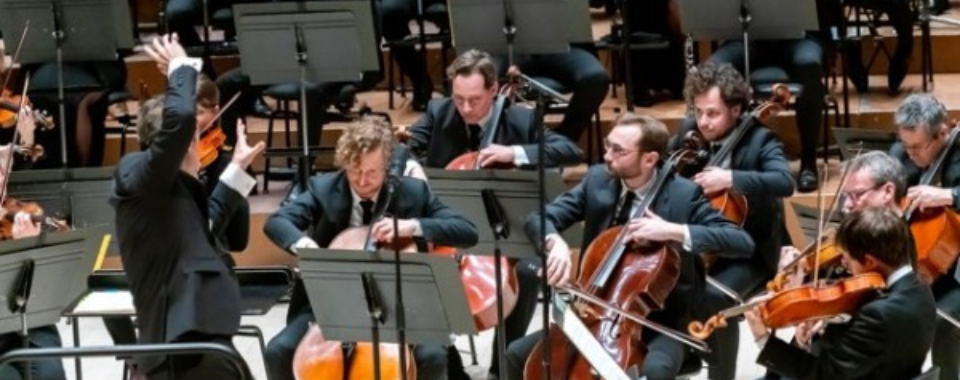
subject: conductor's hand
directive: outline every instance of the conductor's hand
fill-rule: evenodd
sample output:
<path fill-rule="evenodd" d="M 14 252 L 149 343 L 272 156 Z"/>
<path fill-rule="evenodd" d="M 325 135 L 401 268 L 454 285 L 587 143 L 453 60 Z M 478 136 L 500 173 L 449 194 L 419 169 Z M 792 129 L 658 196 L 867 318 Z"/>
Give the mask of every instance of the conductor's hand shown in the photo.
<path fill-rule="evenodd" d="M 394 218 L 384 218 L 372 225 L 372 230 L 371 234 L 376 241 L 382 243 L 391 243 L 398 237 L 412 237 L 419 228 L 419 221 L 415 219 L 401 219 L 397 220 L 398 229 L 395 233 L 394 228 Z"/>
<path fill-rule="evenodd" d="M 567 284 L 570 278 L 572 265 L 571 264 L 571 256 L 569 247 L 562 237 L 555 234 L 547 235 L 545 248 L 548 253 L 547 260 L 547 283 L 551 286 L 562 286 Z"/>
<path fill-rule="evenodd" d="M 180 57 L 188 57 L 185 51 L 178 41 L 178 36 L 175 34 L 166 34 L 154 39 L 152 43 L 144 45 L 144 49 L 147 54 L 151 56 L 154 61 L 156 61 L 158 70 L 166 77 L 170 62 L 174 59 Z"/>
<path fill-rule="evenodd" d="M 251 147 L 248 143 L 245 124 L 241 119 L 237 119 L 236 133 L 237 139 L 232 159 L 232 163 L 236 164 L 245 171 L 252 162 L 265 148 L 265 143 L 261 140 Z"/>

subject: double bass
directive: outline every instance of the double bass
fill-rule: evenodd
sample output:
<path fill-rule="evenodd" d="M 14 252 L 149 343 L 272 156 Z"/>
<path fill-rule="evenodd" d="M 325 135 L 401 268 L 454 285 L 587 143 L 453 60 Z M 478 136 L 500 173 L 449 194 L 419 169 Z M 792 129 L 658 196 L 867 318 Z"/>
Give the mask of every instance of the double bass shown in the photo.
<path fill-rule="evenodd" d="M 773 87 L 772 95 L 770 99 L 756 107 L 749 113 L 745 115 L 740 123 L 731 133 L 728 139 L 716 153 L 711 156 L 709 152 L 709 144 L 699 130 L 694 129 L 685 135 L 685 148 L 697 153 L 691 157 L 695 159 L 685 161 L 679 170 L 682 176 L 690 178 L 707 167 L 724 167 L 732 158 L 734 150 L 748 133 L 758 122 L 762 123 L 775 116 L 786 107 L 792 96 L 787 86 L 779 83 Z M 748 204 L 745 195 L 728 190 L 707 195 L 710 204 L 723 215 L 736 224 L 742 226 L 748 213 Z"/>
<path fill-rule="evenodd" d="M 681 268 L 681 258 L 675 249 L 663 243 L 654 243 L 641 247 L 631 242 L 622 226 L 614 226 L 600 233 L 587 249 L 582 259 L 581 270 L 573 288 L 585 296 L 575 297 L 571 305 L 597 341 L 621 369 L 642 366 L 647 350 L 641 339 L 642 324 L 633 318 L 626 318 L 619 310 L 644 318 L 651 312 L 662 309 L 666 300 L 678 281 Z M 573 346 L 559 326 L 552 324 L 549 328 L 549 350 L 553 367 L 550 380 L 594 380 L 590 364 Z M 692 152 L 678 151 L 663 165 L 643 201 L 631 217 L 636 218 L 642 216 L 660 193 L 676 162 L 689 156 Z M 526 379 L 544 379 L 542 368 L 544 346 L 539 342 L 526 362 L 524 375 Z"/>
<path fill-rule="evenodd" d="M 960 215 L 950 207 L 941 207 L 920 211 L 916 203 L 907 205 L 904 214 L 904 218 L 909 224 L 917 248 L 917 260 L 916 267 L 921 278 L 927 283 L 931 283 L 940 276 L 947 273 L 956 261 L 960 248 Z M 932 185 L 938 185 L 947 158 L 953 150 L 960 134 L 960 128 L 955 127 L 950 130 L 946 143 L 936 159 L 922 175 L 917 186 Z"/>

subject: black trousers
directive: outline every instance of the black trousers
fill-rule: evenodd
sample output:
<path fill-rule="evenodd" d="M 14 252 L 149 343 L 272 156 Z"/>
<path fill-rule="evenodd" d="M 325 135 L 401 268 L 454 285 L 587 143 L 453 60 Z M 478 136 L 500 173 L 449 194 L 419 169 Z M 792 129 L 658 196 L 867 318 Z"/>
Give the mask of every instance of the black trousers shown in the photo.
<path fill-rule="evenodd" d="M 538 55 L 517 57 L 516 63 L 519 69 L 528 76 L 549 78 L 564 86 L 572 95 L 562 122 L 554 131 L 563 135 L 575 142 L 579 141 L 583 131 L 591 125 L 593 115 L 606 97 L 610 77 L 605 68 L 599 61 L 594 53 L 580 47 L 573 46 L 568 53 L 560 54 Z M 507 61 L 503 58 L 500 71 L 505 73 Z"/>
<path fill-rule="evenodd" d="M 688 353 L 686 347 L 678 341 L 655 333 L 647 333 L 648 329 L 644 331 L 644 340 L 647 344 L 648 352 L 643 364 L 641 375 L 645 376 L 647 380 L 673 380 L 679 373 Z M 515 380 L 523 379 L 523 374 L 527 359 L 542 338 L 542 330 L 518 340 L 511 344 L 506 354 L 508 375 L 510 380 Z M 562 371 L 565 369 L 559 368 L 554 365 L 551 371 Z"/>
<path fill-rule="evenodd" d="M 944 319 L 938 317 L 931 354 L 933 365 L 940 367 L 940 380 L 955 380 L 960 378 L 960 329 Z M 931 286 L 939 309 L 956 319 L 960 317 L 960 285 L 952 276 L 953 270 L 935 280 Z"/>
<path fill-rule="evenodd" d="M 770 271 L 763 265 L 751 260 L 735 260 L 721 259 L 712 265 L 709 271 L 709 275 L 722 284 L 739 295 L 743 299 L 747 299 L 758 290 L 762 289 L 763 284 L 772 277 Z M 739 344 L 739 324 L 733 321 L 726 327 L 717 329 L 707 341 L 713 353 L 702 355 L 709 365 L 709 379 L 714 380 L 731 380 L 735 379 Z M 735 301 L 715 287 L 708 284 L 697 305 L 700 309 L 697 320 L 703 321 L 720 311 L 737 305 Z"/>
<path fill-rule="evenodd" d="M 201 42 L 199 35 L 196 31 L 195 26 L 203 25 L 203 0 L 167 0 L 165 11 L 169 28 L 168 33 L 178 33 L 182 45 L 187 46 L 192 46 L 199 45 Z M 269 0 L 207 0 L 207 7 L 208 15 L 211 19 L 214 12 L 220 9 L 231 7 L 234 4 L 242 3 L 269 2 Z"/>
<path fill-rule="evenodd" d="M 63 346 L 56 326 L 50 325 L 28 330 L 29 348 L 58 348 Z M 37 380 L 65 380 L 66 378 L 61 360 L 50 360 L 33 361 L 29 362 L 32 379 Z M 12 350 L 24 347 L 22 338 L 17 333 L 0 334 L 0 353 L 5 353 Z M 0 367 L 0 379 L 9 380 L 16 380 L 25 378 L 25 362 Z"/>
<path fill-rule="evenodd" d="M 815 165 L 817 145 L 819 141 L 822 121 L 821 116 L 824 106 L 825 88 L 822 81 L 823 71 L 822 65 L 823 57 L 823 50 L 819 42 L 812 38 L 803 39 L 755 42 L 750 49 L 751 58 L 750 67 L 754 69 L 769 66 L 782 67 L 793 81 L 803 85 L 803 92 L 795 99 L 797 125 L 801 146 L 801 163 L 803 168 L 811 168 Z M 742 73 L 744 69 L 744 49 L 742 41 L 730 41 L 721 46 L 708 60 L 717 63 L 730 63 Z"/>
<path fill-rule="evenodd" d="M 907 61 L 913 49 L 913 27 L 914 15 L 908 0 L 853 0 L 847 2 L 847 5 L 857 6 L 881 12 L 885 14 L 895 30 L 897 35 L 896 47 L 890 61 L 888 71 L 888 84 L 892 90 L 899 86 L 907 69 Z M 849 43 L 844 50 L 845 56 L 848 60 L 850 74 L 852 78 L 865 77 L 867 73 L 863 60 L 861 43 Z"/>
<path fill-rule="evenodd" d="M 402 40 L 411 34 L 409 22 L 415 19 L 417 14 L 417 0 L 383 0 L 381 4 L 381 15 L 382 31 L 384 39 L 391 42 Z M 395 47 L 391 49 L 391 54 L 401 69 L 413 83 L 416 91 L 423 92 L 428 90 L 432 91 L 432 82 L 428 73 L 425 61 L 415 47 L 410 46 L 404 47 Z M 444 0 L 422 0 L 423 7 L 426 8 L 435 3 L 444 3 Z"/>
<path fill-rule="evenodd" d="M 292 365 L 297 347 L 306 333 L 310 323 L 313 319 L 312 312 L 302 312 L 290 319 L 287 326 L 270 341 L 267 347 L 265 366 L 271 380 L 295 380 Z M 413 355 L 417 365 L 418 380 L 444 380 L 449 378 L 448 373 L 449 368 L 459 366 L 463 368 L 456 357 L 456 364 L 451 360 L 454 356 L 449 355 L 448 347 L 439 345 L 419 345 L 414 348 Z"/>
<path fill-rule="evenodd" d="M 159 366 L 147 375 L 147 380 L 199 380 L 222 379 L 241 379 L 241 374 L 237 372 L 235 365 L 221 355 L 211 354 L 203 355 L 190 355 L 170 356 L 167 363 Z M 246 379 L 253 379 L 245 362 L 241 366 Z M 212 343 L 219 343 L 234 348 L 229 340 L 213 339 Z"/>

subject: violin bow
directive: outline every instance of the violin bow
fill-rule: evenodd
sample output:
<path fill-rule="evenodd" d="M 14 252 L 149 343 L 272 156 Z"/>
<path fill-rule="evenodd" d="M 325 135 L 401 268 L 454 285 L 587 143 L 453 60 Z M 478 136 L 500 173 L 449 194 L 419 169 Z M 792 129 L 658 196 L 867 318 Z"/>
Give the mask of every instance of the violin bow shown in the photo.
<path fill-rule="evenodd" d="M 220 118 L 238 99 L 242 92 L 238 92 L 227 102 L 209 122 L 200 129 L 201 133 L 209 128 L 217 122 Z"/>
<path fill-rule="evenodd" d="M 25 22 L 24 28 L 21 34 L 21 37 L 16 49 L 15 48 L 14 54 L 11 58 L 11 66 L 17 62 L 18 62 L 20 54 L 26 38 L 30 23 L 30 19 L 27 19 Z M 5 89 L 9 83 L 13 72 L 12 68 L 7 68 L 7 72 L 4 74 L 4 78 L 0 90 Z M 0 59 L 4 59 L 1 56 Z"/>

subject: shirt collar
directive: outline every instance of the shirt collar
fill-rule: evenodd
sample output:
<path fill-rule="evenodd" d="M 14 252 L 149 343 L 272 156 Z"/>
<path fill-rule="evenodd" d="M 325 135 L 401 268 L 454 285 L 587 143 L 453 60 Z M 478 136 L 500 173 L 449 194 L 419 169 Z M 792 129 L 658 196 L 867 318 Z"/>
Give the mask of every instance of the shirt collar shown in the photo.
<path fill-rule="evenodd" d="M 486 130 L 488 129 L 488 125 L 487 125 L 490 121 L 492 115 L 493 105 L 492 103 L 486 114 L 483 118 L 481 118 L 478 124 L 482 130 Z"/>
<path fill-rule="evenodd" d="M 893 272 L 887 276 L 886 281 L 888 288 L 892 286 L 895 282 L 901 279 L 914 271 L 910 265 L 904 265 Z"/>
<path fill-rule="evenodd" d="M 657 177 L 658 177 L 659 169 L 655 168 L 653 174 L 647 182 L 639 188 L 633 191 L 637 197 L 636 199 L 643 199 L 643 197 L 653 185 Z M 621 188 L 620 199 L 624 196 L 629 189 L 627 185 L 623 179 L 621 179 Z"/>

